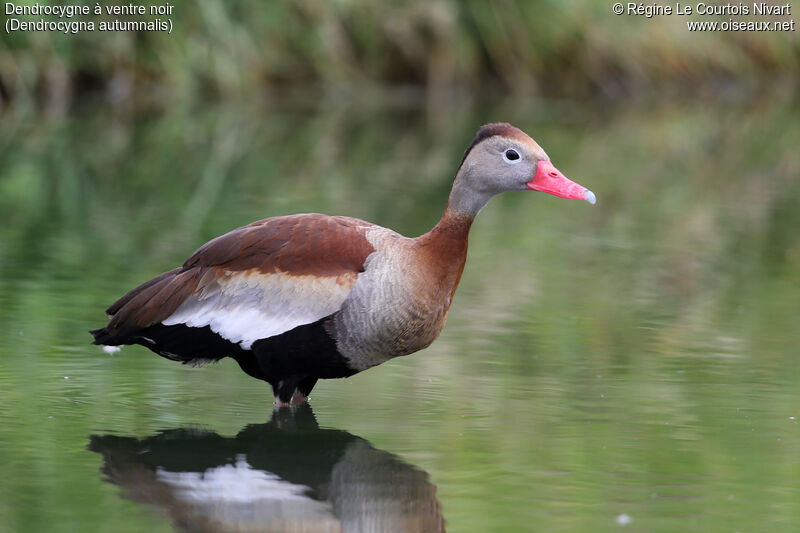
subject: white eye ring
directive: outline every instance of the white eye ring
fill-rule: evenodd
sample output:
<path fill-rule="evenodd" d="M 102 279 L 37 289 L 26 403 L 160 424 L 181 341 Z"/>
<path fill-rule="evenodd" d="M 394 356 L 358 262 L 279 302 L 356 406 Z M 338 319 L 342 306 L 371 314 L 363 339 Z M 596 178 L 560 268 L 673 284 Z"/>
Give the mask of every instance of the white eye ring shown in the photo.
<path fill-rule="evenodd" d="M 513 164 L 519 163 L 522 159 L 521 155 L 520 155 L 519 151 L 513 148 L 508 148 L 504 150 L 503 155 L 504 160 L 508 163 Z"/>

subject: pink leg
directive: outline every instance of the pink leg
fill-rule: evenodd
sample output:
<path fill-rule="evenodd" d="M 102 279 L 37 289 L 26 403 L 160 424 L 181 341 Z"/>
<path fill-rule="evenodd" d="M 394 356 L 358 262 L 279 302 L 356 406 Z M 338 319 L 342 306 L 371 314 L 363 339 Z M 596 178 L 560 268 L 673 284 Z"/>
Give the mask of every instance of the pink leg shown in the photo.
<path fill-rule="evenodd" d="M 305 403 L 307 402 L 309 397 L 306 396 L 301 393 L 297 390 L 295 390 L 291 399 L 291 404 L 300 404 Z"/>
<path fill-rule="evenodd" d="M 281 401 L 279 397 L 276 396 L 274 401 L 274 405 L 275 409 L 277 409 L 290 406 L 290 403 L 285 402 Z"/>

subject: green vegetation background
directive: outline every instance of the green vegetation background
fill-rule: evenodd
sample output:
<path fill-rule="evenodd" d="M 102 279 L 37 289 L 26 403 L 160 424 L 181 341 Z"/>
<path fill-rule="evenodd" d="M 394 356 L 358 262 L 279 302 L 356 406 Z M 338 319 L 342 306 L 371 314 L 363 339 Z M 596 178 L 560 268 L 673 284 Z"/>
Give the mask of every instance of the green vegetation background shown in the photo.
<path fill-rule="evenodd" d="M 578 97 L 601 94 L 611 96 L 644 90 L 663 90 L 665 84 L 691 91 L 703 82 L 751 84 L 796 82 L 800 61 L 798 32 L 688 32 L 685 20 L 725 20 L 729 17 L 676 16 L 647 18 L 613 14 L 608 0 L 557 1 L 405 0 L 382 2 L 363 0 L 316 1 L 204 0 L 174 3 L 174 32 L 130 33 L 83 32 L 73 36 L 49 32 L 2 34 L 0 41 L 0 93 L 3 105 L 23 106 L 38 100 L 60 106 L 86 91 L 104 89 L 115 103 L 135 93 L 140 97 L 173 103 L 190 97 L 229 96 L 244 92 L 298 92 L 300 100 L 324 94 L 364 97 L 370 93 L 383 100 L 406 100 L 456 90 L 473 94 L 554 95 Z M 125 20 L 153 20 L 156 16 L 118 17 Z"/>

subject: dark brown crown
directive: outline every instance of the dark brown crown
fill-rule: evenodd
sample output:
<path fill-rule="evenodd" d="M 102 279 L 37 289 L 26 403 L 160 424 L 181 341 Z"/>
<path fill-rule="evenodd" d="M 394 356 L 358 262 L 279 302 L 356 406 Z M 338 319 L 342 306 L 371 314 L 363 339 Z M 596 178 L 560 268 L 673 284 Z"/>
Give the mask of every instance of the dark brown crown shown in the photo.
<path fill-rule="evenodd" d="M 511 124 L 503 122 L 485 124 L 480 127 L 475 137 L 463 155 L 459 168 L 461 167 L 469 154 L 474 147 L 485 139 L 495 136 L 514 137 L 527 137 L 526 134 Z"/>

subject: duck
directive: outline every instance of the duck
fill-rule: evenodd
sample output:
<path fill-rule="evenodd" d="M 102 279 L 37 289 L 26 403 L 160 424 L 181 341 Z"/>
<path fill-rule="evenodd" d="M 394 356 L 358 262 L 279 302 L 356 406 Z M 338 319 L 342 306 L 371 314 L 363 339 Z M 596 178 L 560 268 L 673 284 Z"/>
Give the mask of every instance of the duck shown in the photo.
<path fill-rule="evenodd" d="M 240 227 L 203 244 L 179 267 L 168 271 L 130 290 L 107 309 L 108 324 L 92 331 L 93 343 L 110 352 L 123 345 L 141 345 L 170 360 L 195 366 L 231 357 L 248 376 L 270 383 L 276 407 L 306 402 L 318 379 L 346 378 L 397 357 L 411 354 L 429 346 L 441 333 L 466 262 L 469 230 L 476 216 L 492 197 L 502 192 L 533 191 L 596 203 L 595 193 L 567 178 L 555 167 L 542 147 L 523 131 L 507 123 L 492 123 L 481 126 L 460 161 L 443 215 L 431 231 L 414 238 L 357 218 L 310 213 L 275 216 Z"/>

